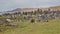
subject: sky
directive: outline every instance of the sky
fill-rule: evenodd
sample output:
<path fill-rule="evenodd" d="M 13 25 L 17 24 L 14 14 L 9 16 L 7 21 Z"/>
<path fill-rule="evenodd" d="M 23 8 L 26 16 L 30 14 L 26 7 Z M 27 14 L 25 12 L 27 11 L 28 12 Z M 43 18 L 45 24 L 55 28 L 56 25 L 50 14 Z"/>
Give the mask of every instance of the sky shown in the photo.
<path fill-rule="evenodd" d="M 5 11 L 12 10 L 18 8 L 34 8 L 45 7 L 56 6 L 60 5 L 60 0 L 0 0 L 0 12 Z"/>

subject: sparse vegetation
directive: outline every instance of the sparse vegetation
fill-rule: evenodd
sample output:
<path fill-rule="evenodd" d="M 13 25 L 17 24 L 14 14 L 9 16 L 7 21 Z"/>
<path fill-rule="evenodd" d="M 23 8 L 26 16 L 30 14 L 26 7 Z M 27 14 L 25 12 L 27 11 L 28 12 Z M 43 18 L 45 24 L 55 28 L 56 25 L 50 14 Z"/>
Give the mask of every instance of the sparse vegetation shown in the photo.
<path fill-rule="evenodd" d="M 20 13 L 7 14 L 8 15 L 4 14 L 4 16 L 0 16 L 0 34 L 60 34 L 60 11 L 49 11 L 51 10 L 47 11 L 43 11 L 40 9 L 39 11 L 39 9 L 35 12 L 31 11 L 33 12 L 23 12 L 19 14 Z"/>

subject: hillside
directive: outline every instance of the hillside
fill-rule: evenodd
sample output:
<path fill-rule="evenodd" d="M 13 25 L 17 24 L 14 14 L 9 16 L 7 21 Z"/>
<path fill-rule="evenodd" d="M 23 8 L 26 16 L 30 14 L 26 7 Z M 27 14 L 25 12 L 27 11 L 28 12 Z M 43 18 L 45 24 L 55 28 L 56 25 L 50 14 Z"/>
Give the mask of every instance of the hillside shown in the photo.
<path fill-rule="evenodd" d="M 55 8 L 55 9 L 59 8 L 60 10 L 60 6 L 57 6 L 53 7 L 49 7 L 51 8 Z"/>
<path fill-rule="evenodd" d="M 52 11 L 48 12 L 50 11 L 41 12 L 38 10 L 36 9 L 39 9 L 37 8 L 18 8 L 16 9 L 8 12 L 10 12 L 14 14 L 9 14 L 1 15 L 0 18 L 0 34 L 60 34 L 60 11 L 54 12 Z M 54 10 L 58 8 L 60 9 L 59 7 L 49 7 L 53 10 L 54 8 Z M 20 12 L 24 11 L 22 14 L 18 13 L 13 13 L 15 12 L 19 12 L 22 11 Z M 49 9 L 47 8 L 39 8 L 40 9 L 45 10 Z M 37 11 L 35 10 L 37 10 L 38 11 L 33 13 L 34 12 L 29 12 L 31 11 Z"/>
<path fill-rule="evenodd" d="M 14 10 L 11 11 L 19 11 L 17 12 L 24 11 L 25 12 L 26 10 L 26 12 L 30 11 L 28 12 L 33 11 L 38 9 L 36 8 L 18 8 Z"/>
<path fill-rule="evenodd" d="M 60 6 L 57 6 L 53 7 L 49 7 L 53 10 L 59 10 L 60 12 Z"/>
<path fill-rule="evenodd" d="M 24 11 L 25 12 L 36 11 L 38 8 L 18 8 L 12 11 Z M 51 11 L 56 10 L 60 10 L 60 6 L 55 6 L 53 7 L 48 7 L 53 10 Z M 47 8 L 39 8 L 40 9 L 44 10 L 42 11 L 49 9 Z"/>

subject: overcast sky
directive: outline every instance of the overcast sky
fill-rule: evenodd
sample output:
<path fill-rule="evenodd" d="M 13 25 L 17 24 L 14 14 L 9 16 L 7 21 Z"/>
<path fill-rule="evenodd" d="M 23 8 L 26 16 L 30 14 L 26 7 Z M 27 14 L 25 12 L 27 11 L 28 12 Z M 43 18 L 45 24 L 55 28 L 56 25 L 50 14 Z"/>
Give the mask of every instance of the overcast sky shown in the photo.
<path fill-rule="evenodd" d="M 47 7 L 60 5 L 60 0 L 0 0 L 0 11 L 13 10 L 11 9 L 22 8 L 30 8 L 43 7 Z"/>

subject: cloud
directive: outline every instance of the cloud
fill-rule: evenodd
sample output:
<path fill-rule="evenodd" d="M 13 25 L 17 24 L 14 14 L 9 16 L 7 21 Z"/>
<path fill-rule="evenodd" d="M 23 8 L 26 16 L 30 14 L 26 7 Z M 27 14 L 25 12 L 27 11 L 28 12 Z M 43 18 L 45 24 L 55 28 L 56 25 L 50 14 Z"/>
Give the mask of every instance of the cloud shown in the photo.
<path fill-rule="evenodd" d="M 60 5 L 60 0 L 0 0 L 0 10 L 1 8 L 0 12 L 2 9 L 2 11 L 7 10 L 9 10 L 17 8 L 21 8 L 32 7 L 45 7 L 57 5 Z"/>

